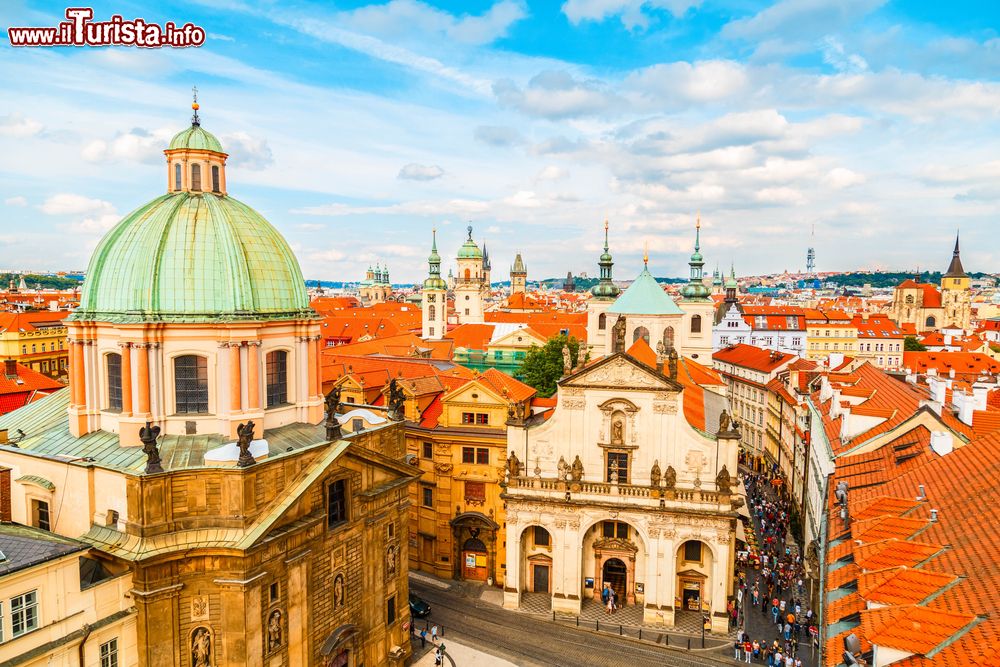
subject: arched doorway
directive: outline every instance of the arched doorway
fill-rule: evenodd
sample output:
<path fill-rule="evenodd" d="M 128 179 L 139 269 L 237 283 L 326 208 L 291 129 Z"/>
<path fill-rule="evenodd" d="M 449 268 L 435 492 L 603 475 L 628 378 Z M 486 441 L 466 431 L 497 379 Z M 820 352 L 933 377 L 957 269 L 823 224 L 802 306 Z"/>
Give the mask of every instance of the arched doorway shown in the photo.
<path fill-rule="evenodd" d="M 712 550 L 701 540 L 687 540 L 678 547 L 676 554 L 676 590 L 675 603 L 679 611 L 701 613 L 710 609 L 711 602 L 710 598 L 714 560 Z"/>
<path fill-rule="evenodd" d="M 497 572 L 497 561 L 496 544 L 499 525 L 489 517 L 479 512 L 465 512 L 456 516 L 451 522 L 453 534 L 453 559 L 454 565 L 453 576 L 457 579 L 487 582 L 491 578 L 496 581 L 502 581 L 502 577 Z"/>
<path fill-rule="evenodd" d="M 623 561 L 618 558 L 610 558 L 604 562 L 602 573 L 602 588 L 606 585 L 614 591 L 619 604 L 623 603 L 627 598 L 628 569 Z"/>
<path fill-rule="evenodd" d="M 553 544 L 552 535 L 545 527 L 538 525 L 532 525 L 524 528 L 521 534 L 521 545 L 522 571 L 524 575 L 522 582 L 522 590 L 534 593 L 551 593 L 553 588 Z"/>

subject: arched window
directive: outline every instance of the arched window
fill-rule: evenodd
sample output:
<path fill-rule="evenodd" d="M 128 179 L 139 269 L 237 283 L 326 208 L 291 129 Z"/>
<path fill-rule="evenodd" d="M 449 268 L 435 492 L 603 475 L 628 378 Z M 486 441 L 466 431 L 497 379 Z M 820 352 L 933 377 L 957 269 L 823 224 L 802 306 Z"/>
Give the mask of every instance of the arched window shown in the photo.
<path fill-rule="evenodd" d="M 635 329 L 633 333 L 633 344 L 641 338 L 648 344 L 650 339 L 649 332 L 647 328 L 640 326 Z"/>
<path fill-rule="evenodd" d="M 121 366 L 122 358 L 120 354 L 116 353 L 110 353 L 106 355 L 106 372 L 108 392 L 108 410 L 113 411 L 122 411 L 122 370 Z"/>
<path fill-rule="evenodd" d="M 464 275 L 464 279 L 466 280 L 470 280 L 471 278 L 471 270 L 469 269 L 465 269 Z"/>
<path fill-rule="evenodd" d="M 600 313 L 598 320 L 598 330 L 606 330 L 607 317 L 606 313 Z"/>
<path fill-rule="evenodd" d="M 191 190 L 197 191 L 201 191 L 201 172 L 199 164 L 193 164 L 191 168 Z"/>
<path fill-rule="evenodd" d="M 665 348 L 668 352 L 674 348 L 675 333 L 673 326 L 667 326 L 663 333 L 663 344 Z"/>
<path fill-rule="evenodd" d="M 701 333 L 702 327 L 702 321 L 700 315 L 693 315 L 691 319 L 690 328 L 691 333 Z"/>
<path fill-rule="evenodd" d="M 220 175 L 219 166 L 213 165 L 211 170 L 212 174 L 212 191 L 217 193 L 220 192 Z"/>
<path fill-rule="evenodd" d="M 428 316 L 431 321 L 433 321 L 436 317 L 436 309 L 435 305 L 430 305 L 428 308 Z"/>
<path fill-rule="evenodd" d="M 271 351 L 266 356 L 266 400 L 268 408 L 287 404 L 287 352 L 283 350 Z"/>
<path fill-rule="evenodd" d="M 180 163 L 175 163 L 174 168 L 174 172 L 175 190 L 182 190 L 182 168 Z"/>
<path fill-rule="evenodd" d="M 925 325 L 928 327 L 933 327 L 936 325 L 936 321 L 935 317 L 931 316 L 930 316 L 926 318 Z"/>
<path fill-rule="evenodd" d="M 41 352 L 46 352 L 46 343 L 42 343 L 41 346 Z"/>
<path fill-rule="evenodd" d="M 176 414 L 201 414 L 208 413 L 208 385 L 207 362 L 205 357 L 193 355 L 185 355 L 174 358 L 175 392 Z"/>

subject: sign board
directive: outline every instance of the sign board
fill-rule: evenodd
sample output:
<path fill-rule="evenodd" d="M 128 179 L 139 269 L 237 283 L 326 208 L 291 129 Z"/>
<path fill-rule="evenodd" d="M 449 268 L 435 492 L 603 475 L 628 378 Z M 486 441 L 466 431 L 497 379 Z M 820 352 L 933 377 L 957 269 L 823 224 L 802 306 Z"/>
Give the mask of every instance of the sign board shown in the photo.
<path fill-rule="evenodd" d="M 471 568 L 476 568 L 476 556 L 473 554 L 466 554 L 466 567 Z"/>

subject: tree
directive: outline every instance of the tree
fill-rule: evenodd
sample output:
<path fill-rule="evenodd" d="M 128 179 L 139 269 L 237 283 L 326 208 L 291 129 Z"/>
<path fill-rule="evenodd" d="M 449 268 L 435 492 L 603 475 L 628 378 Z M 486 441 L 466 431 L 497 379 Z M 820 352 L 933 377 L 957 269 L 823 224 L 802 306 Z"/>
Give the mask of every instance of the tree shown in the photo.
<path fill-rule="evenodd" d="M 906 336 L 904 340 L 904 351 L 926 351 L 927 348 L 914 336 Z"/>
<path fill-rule="evenodd" d="M 519 370 L 523 382 L 536 389 L 540 397 L 550 397 L 556 392 L 556 382 L 564 375 L 564 363 L 562 351 L 564 346 L 568 346 L 571 360 L 574 366 L 578 365 L 580 349 L 580 342 L 574 337 L 561 334 L 548 340 L 543 347 L 532 346 L 527 352 L 523 363 Z"/>

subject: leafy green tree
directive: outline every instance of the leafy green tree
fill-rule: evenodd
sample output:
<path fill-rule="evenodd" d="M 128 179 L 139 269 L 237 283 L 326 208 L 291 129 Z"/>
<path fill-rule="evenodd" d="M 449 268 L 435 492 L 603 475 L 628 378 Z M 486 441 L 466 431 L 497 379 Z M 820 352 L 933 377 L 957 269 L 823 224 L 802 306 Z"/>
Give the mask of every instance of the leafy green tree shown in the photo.
<path fill-rule="evenodd" d="M 918 339 L 914 336 L 906 336 L 904 340 L 904 351 L 926 351 L 926 346 L 920 343 Z"/>
<path fill-rule="evenodd" d="M 536 389 L 540 397 L 551 397 L 556 391 L 556 383 L 563 376 L 564 368 L 564 363 L 562 350 L 565 345 L 569 348 L 571 360 L 574 366 L 578 365 L 580 350 L 580 342 L 574 337 L 561 334 L 548 340 L 543 347 L 532 346 L 527 352 L 523 363 L 519 370 L 519 374 L 524 382 Z"/>

